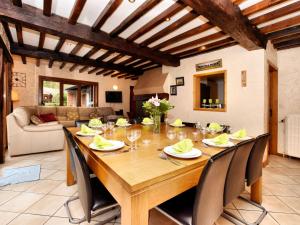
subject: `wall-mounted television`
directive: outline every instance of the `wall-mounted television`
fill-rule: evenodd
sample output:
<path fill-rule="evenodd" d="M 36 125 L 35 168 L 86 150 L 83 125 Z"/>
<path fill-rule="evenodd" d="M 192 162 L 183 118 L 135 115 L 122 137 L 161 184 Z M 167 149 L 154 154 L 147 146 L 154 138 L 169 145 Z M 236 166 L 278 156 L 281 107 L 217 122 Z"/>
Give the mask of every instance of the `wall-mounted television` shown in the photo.
<path fill-rule="evenodd" d="M 120 91 L 107 91 L 105 92 L 106 94 L 106 102 L 109 103 L 122 103 L 122 92 Z"/>

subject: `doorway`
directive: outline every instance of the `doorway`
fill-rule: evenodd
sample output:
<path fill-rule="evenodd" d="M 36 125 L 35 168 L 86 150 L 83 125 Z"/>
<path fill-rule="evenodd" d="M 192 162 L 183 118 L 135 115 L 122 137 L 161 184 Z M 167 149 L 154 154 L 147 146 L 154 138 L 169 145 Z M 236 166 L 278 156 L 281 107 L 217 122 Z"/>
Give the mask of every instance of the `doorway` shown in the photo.
<path fill-rule="evenodd" d="M 269 154 L 278 154 L 278 102 L 278 70 L 276 67 L 269 63 L 269 107 L 268 126 L 270 135 L 269 148 Z"/>

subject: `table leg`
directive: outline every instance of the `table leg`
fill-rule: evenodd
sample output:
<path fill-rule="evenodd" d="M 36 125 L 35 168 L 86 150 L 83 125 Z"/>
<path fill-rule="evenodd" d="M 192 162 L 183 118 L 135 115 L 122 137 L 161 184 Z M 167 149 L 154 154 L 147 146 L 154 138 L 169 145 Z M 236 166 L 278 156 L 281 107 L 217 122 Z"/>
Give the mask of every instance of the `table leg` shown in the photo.
<path fill-rule="evenodd" d="M 259 204 L 263 203 L 262 202 L 262 177 L 260 177 L 255 183 L 251 185 L 251 200 Z"/>
<path fill-rule="evenodd" d="M 132 196 L 127 199 L 125 203 L 121 205 L 121 225 L 148 225 L 149 215 L 149 211 L 147 202 L 147 198 L 142 194 L 140 195 Z"/>
<path fill-rule="evenodd" d="M 75 180 L 71 171 L 71 170 L 70 153 L 68 144 L 66 140 L 65 140 L 64 149 L 66 153 L 66 182 L 67 186 L 70 186 L 75 184 Z"/>

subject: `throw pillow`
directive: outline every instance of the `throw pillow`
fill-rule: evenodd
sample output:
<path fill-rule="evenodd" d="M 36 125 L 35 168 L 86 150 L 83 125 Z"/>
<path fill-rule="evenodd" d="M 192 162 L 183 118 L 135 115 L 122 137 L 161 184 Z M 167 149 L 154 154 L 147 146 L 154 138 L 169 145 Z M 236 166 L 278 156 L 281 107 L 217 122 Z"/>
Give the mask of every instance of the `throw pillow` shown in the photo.
<path fill-rule="evenodd" d="M 70 120 L 75 120 L 79 119 L 79 115 L 77 111 L 68 111 L 67 114 L 67 119 Z"/>
<path fill-rule="evenodd" d="M 34 115 L 32 115 L 31 118 L 30 117 L 32 123 L 36 125 L 42 124 L 43 122 L 38 116 Z"/>
<path fill-rule="evenodd" d="M 90 113 L 89 117 L 91 118 L 89 119 L 99 118 L 100 116 L 98 112 L 94 112 Z"/>
<path fill-rule="evenodd" d="M 57 121 L 57 120 L 54 114 L 53 113 L 49 113 L 47 114 L 40 114 L 39 117 L 43 122 L 48 122 Z"/>

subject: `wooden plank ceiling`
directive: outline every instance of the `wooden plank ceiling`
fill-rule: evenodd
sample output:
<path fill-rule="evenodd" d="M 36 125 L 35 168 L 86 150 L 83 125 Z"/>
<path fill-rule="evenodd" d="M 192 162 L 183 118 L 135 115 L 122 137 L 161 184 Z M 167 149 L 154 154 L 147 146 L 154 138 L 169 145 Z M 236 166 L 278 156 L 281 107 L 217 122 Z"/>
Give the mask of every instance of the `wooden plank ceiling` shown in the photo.
<path fill-rule="evenodd" d="M 66 1 L 54 0 L 33 1 L 29 0 L 0 0 L 0 18 L 12 46 L 12 52 L 21 56 L 22 62 L 26 64 L 26 57 L 36 58 L 36 65 L 40 66 L 40 60 L 47 60 L 50 68 L 55 62 L 62 69 L 69 63 L 68 69 L 73 72 L 76 68 L 81 73 L 86 71 L 90 74 L 94 74 L 129 79 L 137 79 L 144 71 L 164 65 L 173 66 L 179 66 L 181 59 L 197 55 L 238 44 L 249 50 L 265 47 L 267 40 L 271 40 L 276 48 L 280 50 L 300 46 L 300 0 L 223 0 L 219 1 L 207 0 L 101 0 L 101 4 L 96 0 L 70 0 Z"/>

